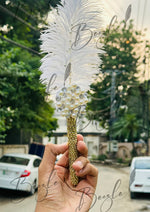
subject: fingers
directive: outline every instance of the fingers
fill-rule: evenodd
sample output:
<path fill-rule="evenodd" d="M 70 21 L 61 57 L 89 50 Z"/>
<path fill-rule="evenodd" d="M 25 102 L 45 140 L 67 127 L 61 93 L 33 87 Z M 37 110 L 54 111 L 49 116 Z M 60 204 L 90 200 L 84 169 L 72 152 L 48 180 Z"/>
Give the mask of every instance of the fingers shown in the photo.
<path fill-rule="evenodd" d="M 83 136 L 80 134 L 77 135 L 77 140 L 79 141 L 83 141 Z"/>
<path fill-rule="evenodd" d="M 44 155 L 42 161 L 40 165 L 40 169 L 42 167 L 47 171 L 52 171 L 54 168 L 55 163 L 56 159 L 56 156 L 60 154 L 63 154 L 68 148 L 68 144 L 66 143 L 59 145 L 57 145 L 50 143 L 46 145 L 45 148 Z"/>
<path fill-rule="evenodd" d="M 83 141 L 82 142 L 81 140 L 77 142 L 77 149 L 80 154 L 81 155 L 85 157 L 87 157 L 88 153 L 88 149 L 86 145 Z"/>
<path fill-rule="evenodd" d="M 80 155 L 82 155 L 86 157 L 87 157 L 88 151 L 88 150 L 84 142 L 83 141 L 83 136 L 79 134 L 77 136 L 78 143 L 77 141 L 77 149 Z M 69 165 L 68 151 L 66 151 L 64 155 L 61 157 L 57 163 L 57 165 L 64 167 L 68 167 Z"/>
<path fill-rule="evenodd" d="M 73 163 L 72 167 L 73 167 L 75 171 L 77 176 L 81 178 L 85 178 L 90 184 L 91 185 L 95 188 L 97 183 L 98 173 L 98 169 L 90 163 L 88 159 L 84 157 L 80 156 L 82 157 L 80 157 Z"/>
<path fill-rule="evenodd" d="M 69 165 L 69 151 L 67 150 L 58 161 L 56 164 L 57 166 L 68 167 Z"/>
<path fill-rule="evenodd" d="M 57 175 L 62 181 L 66 180 L 64 179 L 67 178 L 69 174 L 69 170 L 63 167 L 56 165 L 55 166 L 55 170 L 57 170 Z"/>
<path fill-rule="evenodd" d="M 98 171 L 96 167 L 94 167 L 91 163 L 87 163 L 89 164 L 86 164 L 86 166 L 78 171 L 77 173 L 76 171 L 77 176 L 82 177 L 83 177 L 87 175 L 94 177 L 97 177 L 98 173 Z"/>
<path fill-rule="evenodd" d="M 76 170 L 74 171 L 78 172 L 84 168 L 87 164 L 88 162 L 89 164 L 89 160 L 85 157 L 81 156 L 73 163 L 72 167 Z"/>

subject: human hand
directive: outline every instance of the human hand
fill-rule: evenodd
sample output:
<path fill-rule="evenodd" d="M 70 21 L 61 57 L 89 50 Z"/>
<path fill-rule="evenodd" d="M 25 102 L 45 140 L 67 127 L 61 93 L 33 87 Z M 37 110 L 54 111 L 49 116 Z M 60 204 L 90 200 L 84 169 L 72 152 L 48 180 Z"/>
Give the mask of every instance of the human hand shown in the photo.
<path fill-rule="evenodd" d="M 35 212 L 51 212 L 55 211 L 60 212 L 87 212 L 90 208 L 94 195 L 96 187 L 98 174 L 98 170 L 91 164 L 87 158 L 88 153 L 88 149 L 83 141 L 83 137 L 81 135 L 77 135 L 77 147 L 79 154 L 79 156 L 72 166 L 75 170 L 77 176 L 81 179 L 76 187 L 71 186 L 69 171 L 68 144 L 67 143 L 60 145 L 51 144 L 47 144 L 45 148 L 44 156 L 39 168 L 39 179 L 38 194 L 38 198 Z M 55 166 L 56 156 L 60 154 L 64 154 L 57 163 Z"/>

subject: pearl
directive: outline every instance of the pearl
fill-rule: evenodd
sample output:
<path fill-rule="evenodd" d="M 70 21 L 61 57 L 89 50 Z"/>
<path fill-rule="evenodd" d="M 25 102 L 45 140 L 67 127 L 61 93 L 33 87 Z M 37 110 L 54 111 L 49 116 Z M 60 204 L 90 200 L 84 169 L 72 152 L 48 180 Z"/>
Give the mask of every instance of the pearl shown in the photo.
<path fill-rule="evenodd" d="M 70 105 L 69 109 L 73 109 L 74 107 L 74 105 Z"/>
<path fill-rule="evenodd" d="M 72 96 L 72 93 L 69 89 L 66 93 L 67 96 Z"/>
<path fill-rule="evenodd" d="M 74 111 L 74 113 L 78 113 L 78 108 L 75 108 Z"/>
<path fill-rule="evenodd" d="M 76 114 L 74 112 L 71 116 L 74 118 L 76 118 Z"/>
<path fill-rule="evenodd" d="M 59 107 L 63 104 L 60 102 L 58 102 L 56 103 L 57 107 Z"/>
<path fill-rule="evenodd" d="M 60 96 L 63 96 L 64 93 L 61 91 L 59 93 Z"/>
<path fill-rule="evenodd" d="M 65 106 L 66 108 L 70 108 L 70 103 L 68 102 L 66 102 Z"/>
<path fill-rule="evenodd" d="M 75 102 L 74 106 L 77 107 L 79 106 L 79 102 Z"/>
<path fill-rule="evenodd" d="M 63 112 L 60 114 L 63 116 L 67 116 L 67 113 Z"/>

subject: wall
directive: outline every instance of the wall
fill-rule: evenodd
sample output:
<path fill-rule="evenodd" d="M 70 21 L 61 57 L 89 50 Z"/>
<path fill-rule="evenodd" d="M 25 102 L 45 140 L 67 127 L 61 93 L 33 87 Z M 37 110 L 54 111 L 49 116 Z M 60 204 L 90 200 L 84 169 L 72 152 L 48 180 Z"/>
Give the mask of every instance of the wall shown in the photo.
<path fill-rule="evenodd" d="M 124 143 L 118 143 L 118 152 L 116 153 L 116 157 L 119 158 L 124 158 L 122 159 L 131 158 L 132 144 L 133 143 L 128 143 L 122 142 Z M 143 156 L 146 155 L 146 143 L 145 145 L 143 144 L 135 144 L 135 147 L 139 156 Z M 108 149 L 107 145 L 109 144 L 107 143 L 100 143 L 99 152 L 100 156 L 102 154 L 106 154 L 107 156 Z M 150 149 L 149 151 L 149 156 L 150 154 Z M 150 146 L 150 142 L 149 140 L 149 144 Z"/>
<path fill-rule="evenodd" d="M 24 153 L 28 154 L 28 149 L 29 151 L 28 145 L 0 145 L 0 158 L 3 154 L 10 153 Z"/>

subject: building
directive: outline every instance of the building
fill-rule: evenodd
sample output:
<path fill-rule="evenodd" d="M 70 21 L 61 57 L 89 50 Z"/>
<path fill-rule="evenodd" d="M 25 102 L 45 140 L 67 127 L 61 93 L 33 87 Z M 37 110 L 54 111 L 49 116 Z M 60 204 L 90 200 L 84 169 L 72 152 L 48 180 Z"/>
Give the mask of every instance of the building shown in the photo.
<path fill-rule="evenodd" d="M 107 141 L 106 130 L 101 127 L 99 127 L 99 123 L 95 121 L 92 122 L 88 120 L 85 118 L 81 119 L 83 120 L 77 121 L 77 133 L 82 134 L 84 137 L 84 141 L 86 144 L 88 148 L 88 155 L 91 156 L 93 155 L 98 156 L 99 154 L 99 150 L 100 144 Z M 59 126 L 55 132 L 54 131 L 53 136 L 49 142 L 49 139 L 47 137 L 43 139 L 43 144 L 48 144 L 46 143 L 51 142 L 57 144 L 61 144 L 67 141 L 67 127 L 66 118 L 61 116 L 58 114 L 55 115 L 55 116 L 58 120 L 58 124 Z"/>

